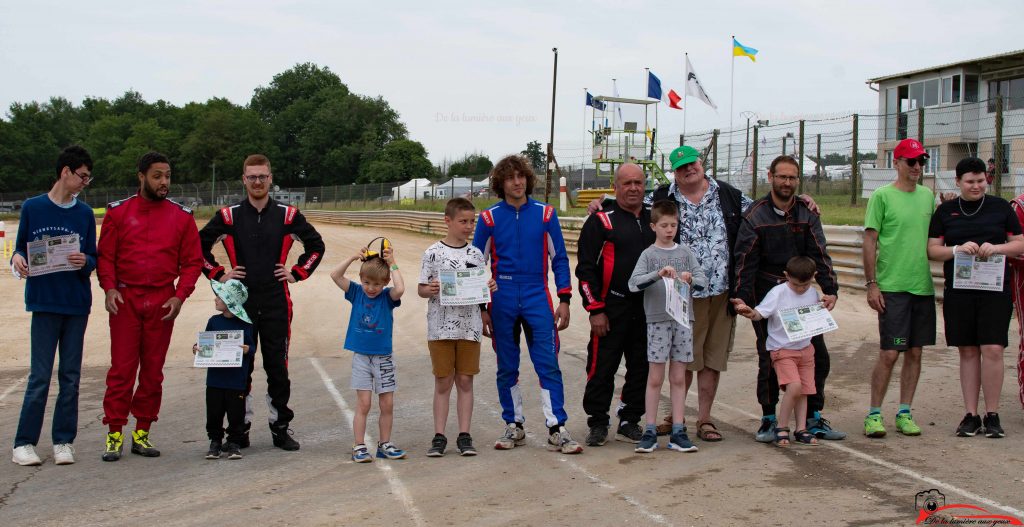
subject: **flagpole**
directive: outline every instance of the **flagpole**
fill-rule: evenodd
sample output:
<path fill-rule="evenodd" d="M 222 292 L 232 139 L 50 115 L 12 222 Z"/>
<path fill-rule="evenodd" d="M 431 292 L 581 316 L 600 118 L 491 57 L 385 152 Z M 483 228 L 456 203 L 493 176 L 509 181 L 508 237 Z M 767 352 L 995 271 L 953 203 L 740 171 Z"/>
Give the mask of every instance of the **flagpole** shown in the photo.
<path fill-rule="evenodd" d="M 730 42 L 731 71 L 730 92 L 730 105 L 729 134 L 729 139 L 727 163 L 727 174 L 731 174 L 731 156 L 732 138 L 731 136 L 733 124 L 734 85 L 735 57 L 733 53 L 733 48 L 735 44 L 735 35 L 731 36 L 732 42 Z"/>
<path fill-rule="evenodd" d="M 648 117 L 648 105 L 644 104 L 645 115 L 645 119 L 644 123 L 645 127 L 644 134 L 644 145 L 643 152 L 647 152 L 647 143 Z M 648 84 L 650 80 L 649 73 L 649 68 L 645 67 L 644 69 L 645 73 L 644 84 L 645 90 L 649 89 Z"/>
<path fill-rule="evenodd" d="M 689 70 L 688 53 L 684 53 L 684 59 L 686 62 L 684 65 L 684 69 L 685 77 L 683 89 L 684 89 L 683 104 L 683 108 L 684 114 L 682 135 L 685 139 L 686 129 L 686 116 L 688 112 L 688 106 L 687 102 L 689 79 Z"/>
<path fill-rule="evenodd" d="M 586 164 L 588 159 L 592 159 L 592 153 L 590 153 L 590 157 L 588 158 L 588 152 L 586 136 L 586 106 L 585 104 L 583 115 L 582 138 L 583 138 L 582 149 L 584 158 L 581 164 L 581 175 L 580 190 L 584 188 Z M 585 99 L 588 92 L 586 87 L 584 87 Z"/>

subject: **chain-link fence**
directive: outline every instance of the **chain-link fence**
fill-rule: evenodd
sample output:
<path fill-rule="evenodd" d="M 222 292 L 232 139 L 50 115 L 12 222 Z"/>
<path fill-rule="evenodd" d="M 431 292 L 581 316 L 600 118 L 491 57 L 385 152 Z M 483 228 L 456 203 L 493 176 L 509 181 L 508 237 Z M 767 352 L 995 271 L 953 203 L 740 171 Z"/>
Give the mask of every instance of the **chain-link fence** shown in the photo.
<path fill-rule="evenodd" d="M 863 113 L 844 113 L 804 119 L 764 119 L 745 111 L 742 122 L 732 130 L 704 130 L 676 137 L 647 136 L 645 131 L 633 132 L 644 148 L 629 149 L 630 158 L 650 160 L 671 177 L 666 155 L 679 144 L 688 144 L 706 152 L 705 166 L 709 175 L 735 185 L 754 197 L 767 192 L 767 168 L 778 154 L 791 154 L 802 163 L 801 191 L 817 195 L 846 195 L 852 204 L 869 196 L 874 189 L 895 179 L 891 153 L 900 139 L 918 138 L 930 156 L 922 183 L 937 191 L 954 190 L 954 168 L 960 159 L 973 155 L 992 162 L 989 169 L 994 178 L 992 192 L 1010 196 L 1024 192 L 1024 98 L 998 97 L 991 100 L 922 108 L 893 114 Z M 308 208 L 433 208 L 454 196 L 470 197 L 485 202 L 493 200 L 485 174 L 436 182 L 423 178 L 400 182 L 280 189 L 274 198 Z M 609 188 L 611 175 L 610 166 L 595 164 L 595 144 L 559 142 L 552 149 L 559 168 L 555 176 L 566 177 L 570 198 L 580 189 Z M 171 198 L 192 207 L 217 206 L 239 201 L 245 193 L 240 181 L 171 185 Z M 96 207 L 136 193 L 136 188 L 87 188 L 81 197 Z M 0 194 L 0 212 L 16 211 L 23 200 L 44 190 Z M 535 196 L 545 200 L 545 173 L 541 170 Z M 559 187 L 554 179 L 549 200 L 556 200 Z M 643 138 L 657 137 L 653 148 Z"/>

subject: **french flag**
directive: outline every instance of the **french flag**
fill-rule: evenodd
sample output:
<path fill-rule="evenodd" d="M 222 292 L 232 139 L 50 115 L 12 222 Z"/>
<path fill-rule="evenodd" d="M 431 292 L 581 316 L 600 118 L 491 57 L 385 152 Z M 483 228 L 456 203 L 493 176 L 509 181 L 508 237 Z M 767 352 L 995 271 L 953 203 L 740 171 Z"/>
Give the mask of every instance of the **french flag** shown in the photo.
<path fill-rule="evenodd" d="M 671 108 L 678 109 L 682 109 L 680 102 L 683 99 L 671 88 L 666 95 L 662 90 L 661 81 L 654 73 L 649 71 L 648 74 L 648 91 L 647 96 L 653 99 L 657 99 L 667 103 Z"/>

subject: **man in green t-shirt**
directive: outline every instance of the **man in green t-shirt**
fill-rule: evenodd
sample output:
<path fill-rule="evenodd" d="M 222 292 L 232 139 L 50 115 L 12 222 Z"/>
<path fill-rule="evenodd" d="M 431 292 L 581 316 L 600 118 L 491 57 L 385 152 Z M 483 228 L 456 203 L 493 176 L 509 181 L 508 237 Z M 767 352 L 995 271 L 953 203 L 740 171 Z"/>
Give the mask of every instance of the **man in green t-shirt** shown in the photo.
<path fill-rule="evenodd" d="M 898 144 L 893 153 L 897 180 L 876 190 L 868 201 L 863 244 L 863 253 L 868 305 L 878 313 L 880 340 L 880 354 L 872 372 L 870 409 L 864 423 L 865 436 L 883 438 L 886 434 L 881 413 L 881 406 L 897 359 L 902 354 L 904 358 L 901 373 L 899 407 L 895 422 L 898 432 L 910 436 L 920 435 L 921 429 L 913 420 L 910 409 L 920 375 L 922 346 L 934 345 L 936 323 L 934 289 L 927 253 L 928 228 L 934 207 L 934 194 L 928 189 L 918 184 L 928 157 L 918 140 L 906 139 Z"/>

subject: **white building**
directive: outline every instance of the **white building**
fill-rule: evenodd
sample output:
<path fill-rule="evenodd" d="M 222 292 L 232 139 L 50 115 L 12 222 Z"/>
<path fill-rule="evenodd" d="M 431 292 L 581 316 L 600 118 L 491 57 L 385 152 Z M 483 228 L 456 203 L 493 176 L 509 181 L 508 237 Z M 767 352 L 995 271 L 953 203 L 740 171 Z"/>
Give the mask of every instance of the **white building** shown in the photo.
<path fill-rule="evenodd" d="M 392 188 L 392 201 L 400 201 L 406 199 L 430 199 L 432 191 L 432 184 L 427 178 L 416 178 L 400 185 Z"/>
<path fill-rule="evenodd" d="M 472 198 L 472 194 L 486 188 L 489 184 L 489 179 L 486 177 L 479 181 L 475 181 L 468 177 L 455 177 L 434 186 L 434 197 L 440 199 L 449 199 L 453 197 L 463 197 Z"/>

